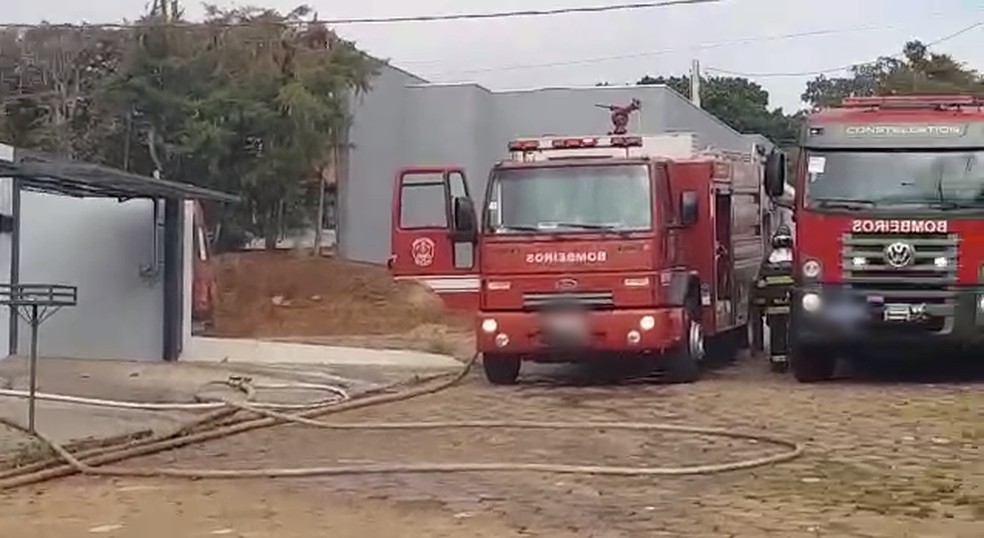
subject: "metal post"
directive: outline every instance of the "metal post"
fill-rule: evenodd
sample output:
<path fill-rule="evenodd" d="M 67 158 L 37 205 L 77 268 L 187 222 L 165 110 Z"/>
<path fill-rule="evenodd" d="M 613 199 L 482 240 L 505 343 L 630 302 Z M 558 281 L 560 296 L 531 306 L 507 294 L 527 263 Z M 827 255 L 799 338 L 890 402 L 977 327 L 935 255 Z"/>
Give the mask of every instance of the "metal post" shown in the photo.
<path fill-rule="evenodd" d="M 31 333 L 30 360 L 30 378 L 28 423 L 29 429 L 32 433 L 36 432 L 35 424 L 36 406 L 37 374 L 38 350 L 38 331 L 40 323 L 38 305 L 31 305 L 31 315 L 30 319 Z"/>
<path fill-rule="evenodd" d="M 31 331 L 30 338 L 28 409 L 28 430 L 36 434 L 36 402 L 38 382 L 38 353 L 39 327 L 49 317 L 63 307 L 76 305 L 78 300 L 77 287 L 52 284 L 0 284 L 0 305 L 10 305 L 14 310 L 14 320 L 21 319 L 28 323 Z"/>
<path fill-rule="evenodd" d="M 701 91 L 701 72 L 699 60 L 693 59 L 690 74 L 690 99 L 695 106 L 699 108 L 702 108 Z"/>
<path fill-rule="evenodd" d="M 21 186 L 20 179 L 15 177 L 12 181 L 12 201 L 13 231 L 11 235 L 9 278 L 9 284 L 14 286 L 19 284 L 20 272 L 21 207 Z M 18 355 L 20 350 L 19 341 L 19 334 L 18 305 L 11 304 L 9 308 L 8 351 L 10 355 Z"/>

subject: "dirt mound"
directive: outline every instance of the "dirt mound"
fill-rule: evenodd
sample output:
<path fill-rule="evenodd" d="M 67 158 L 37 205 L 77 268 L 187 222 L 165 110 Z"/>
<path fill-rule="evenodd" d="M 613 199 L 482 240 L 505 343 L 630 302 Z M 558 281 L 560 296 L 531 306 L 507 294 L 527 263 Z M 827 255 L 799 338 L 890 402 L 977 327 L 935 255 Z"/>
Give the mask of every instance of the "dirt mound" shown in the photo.
<path fill-rule="evenodd" d="M 392 334 L 409 331 L 426 324 L 462 326 L 466 323 L 460 316 L 446 311 L 441 300 L 424 286 L 411 282 L 395 282 L 384 267 L 287 252 L 246 252 L 217 256 L 219 297 L 212 327 L 207 331 L 209 335 L 227 337 L 270 337 Z"/>

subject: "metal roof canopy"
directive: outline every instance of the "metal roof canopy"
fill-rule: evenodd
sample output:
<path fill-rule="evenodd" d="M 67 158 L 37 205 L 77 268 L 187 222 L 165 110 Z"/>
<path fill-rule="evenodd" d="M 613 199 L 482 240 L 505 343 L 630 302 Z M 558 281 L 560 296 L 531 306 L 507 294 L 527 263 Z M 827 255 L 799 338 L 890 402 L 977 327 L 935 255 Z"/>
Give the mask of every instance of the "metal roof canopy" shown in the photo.
<path fill-rule="evenodd" d="M 237 202 L 241 200 L 238 196 L 183 183 L 158 179 L 104 166 L 74 161 L 52 159 L 34 154 L 22 156 L 18 162 L 0 161 L 0 177 L 17 177 L 22 189 L 38 192 L 79 197 L 106 197 L 123 199 L 146 198 L 194 199 L 210 200 L 222 202 Z"/>

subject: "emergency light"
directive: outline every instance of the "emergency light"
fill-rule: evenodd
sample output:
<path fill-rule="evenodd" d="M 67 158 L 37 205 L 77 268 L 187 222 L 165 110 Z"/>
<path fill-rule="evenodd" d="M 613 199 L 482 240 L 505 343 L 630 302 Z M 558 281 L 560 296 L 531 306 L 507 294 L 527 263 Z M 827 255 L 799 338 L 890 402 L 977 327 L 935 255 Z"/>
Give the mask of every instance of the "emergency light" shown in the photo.
<path fill-rule="evenodd" d="M 612 136 L 610 137 L 587 137 L 540 139 L 521 139 L 510 141 L 508 147 L 510 151 L 534 151 L 547 148 L 543 147 L 548 142 L 551 149 L 565 149 L 607 147 L 623 148 L 628 147 L 640 147 L 644 144 L 641 136 Z"/>

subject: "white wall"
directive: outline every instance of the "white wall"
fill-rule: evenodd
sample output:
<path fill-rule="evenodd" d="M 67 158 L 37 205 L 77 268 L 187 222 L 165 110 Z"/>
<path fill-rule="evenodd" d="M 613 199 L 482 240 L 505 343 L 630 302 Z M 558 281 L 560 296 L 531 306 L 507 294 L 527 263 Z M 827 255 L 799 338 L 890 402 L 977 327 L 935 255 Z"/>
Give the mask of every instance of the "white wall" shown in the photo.
<path fill-rule="evenodd" d="M 152 201 L 134 200 L 120 203 L 112 199 L 91 198 L 83 199 L 23 192 L 21 206 L 21 283 L 51 283 L 78 286 L 78 306 L 57 311 L 40 329 L 40 355 L 60 357 L 161 360 L 163 347 L 163 275 L 154 281 L 141 277 L 141 267 L 151 264 L 154 227 Z M 21 355 L 29 351 L 29 328 L 22 322 L 19 336 Z M 0 281 L 9 281 L 4 272 Z"/>
<path fill-rule="evenodd" d="M 0 282 L 9 282 L 11 250 L 11 234 L 0 234 Z M 13 180 L 9 178 L 0 178 L 0 214 L 12 215 L 12 190 Z M 0 306 L 0 358 L 5 357 L 9 349 L 9 308 Z M 13 161 L 14 157 L 14 148 L 0 143 L 0 160 Z"/>
<path fill-rule="evenodd" d="M 191 342 L 193 326 L 192 317 L 193 302 L 192 289 L 194 275 L 193 271 L 194 267 L 195 252 L 194 243 L 195 239 L 194 220 L 194 201 L 185 201 L 184 206 L 184 225 L 182 233 L 183 241 L 183 265 L 182 269 L 183 273 L 184 292 L 182 296 L 182 352 L 187 350 Z"/>

